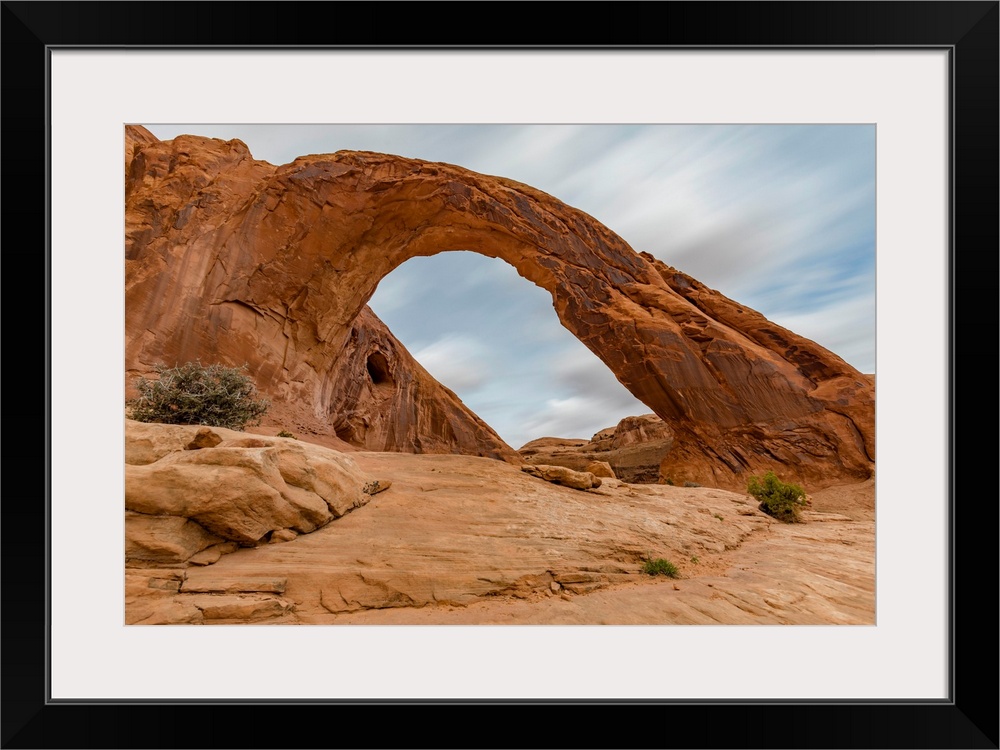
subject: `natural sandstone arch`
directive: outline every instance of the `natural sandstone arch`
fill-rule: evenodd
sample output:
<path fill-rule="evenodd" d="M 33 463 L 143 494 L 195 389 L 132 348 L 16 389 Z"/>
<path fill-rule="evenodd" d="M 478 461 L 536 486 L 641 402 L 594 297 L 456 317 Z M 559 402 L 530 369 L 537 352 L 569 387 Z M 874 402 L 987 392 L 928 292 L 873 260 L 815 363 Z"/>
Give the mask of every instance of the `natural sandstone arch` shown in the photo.
<path fill-rule="evenodd" d="M 629 415 L 649 412 L 648 407 L 636 400 L 591 351 L 560 324 L 548 292 L 524 280 L 508 262 L 463 250 L 409 259 L 382 279 L 368 305 L 441 384 L 452 389 L 511 446 L 518 448 L 538 435 L 588 435 Z"/>
<path fill-rule="evenodd" d="M 359 361 L 371 380 L 394 378 L 393 362 L 402 356 L 371 330 L 381 324 L 365 306 L 381 279 L 408 258 L 466 249 L 508 262 L 522 276 L 550 292 L 560 322 L 606 363 L 623 385 L 673 427 L 677 441 L 663 468 L 675 477 L 728 486 L 743 485 L 745 472 L 783 465 L 798 479 L 824 483 L 871 476 L 874 458 L 874 388 L 870 381 L 831 352 L 774 324 L 650 256 L 638 253 L 594 218 L 528 186 L 449 165 L 364 152 L 302 157 L 281 168 L 253 160 L 243 143 L 186 136 L 136 147 L 127 173 L 127 369 L 141 371 L 168 354 L 179 360 L 201 357 L 207 350 L 235 362 L 254 352 L 260 384 L 283 404 L 303 404 L 319 420 L 370 396 L 359 392 L 341 399 L 344 379 L 361 381 Z M 426 418 L 421 429 L 408 421 L 413 404 L 391 404 L 389 449 L 436 450 L 442 445 L 421 445 L 421 430 L 439 433 L 449 414 Z M 505 457 L 505 445 L 478 435 L 482 454 Z M 163 299 L 178 301 L 165 311 Z"/>

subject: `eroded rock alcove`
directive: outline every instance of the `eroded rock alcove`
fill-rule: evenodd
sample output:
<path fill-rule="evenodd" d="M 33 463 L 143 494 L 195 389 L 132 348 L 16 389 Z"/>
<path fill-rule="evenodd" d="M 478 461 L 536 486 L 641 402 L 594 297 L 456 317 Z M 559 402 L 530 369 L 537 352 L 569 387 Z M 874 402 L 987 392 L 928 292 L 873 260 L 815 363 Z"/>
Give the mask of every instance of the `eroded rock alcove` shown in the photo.
<path fill-rule="evenodd" d="M 129 375 L 149 372 L 155 364 L 204 359 L 250 364 L 256 380 L 288 424 L 373 450 L 471 454 L 518 461 L 515 452 L 415 361 L 366 305 L 380 280 L 408 258 L 464 249 L 507 261 L 524 278 L 550 292 L 559 321 L 601 359 L 627 388 L 670 426 L 675 441 L 660 470 L 673 478 L 726 487 L 744 486 L 747 473 L 783 466 L 787 476 L 819 486 L 871 477 L 874 465 L 874 384 L 842 359 L 644 253 L 638 253 L 598 220 L 524 184 L 447 165 L 363 151 L 307 156 L 280 167 L 254 160 L 243 142 L 184 136 L 162 143 L 142 128 L 126 128 L 126 370 Z"/>

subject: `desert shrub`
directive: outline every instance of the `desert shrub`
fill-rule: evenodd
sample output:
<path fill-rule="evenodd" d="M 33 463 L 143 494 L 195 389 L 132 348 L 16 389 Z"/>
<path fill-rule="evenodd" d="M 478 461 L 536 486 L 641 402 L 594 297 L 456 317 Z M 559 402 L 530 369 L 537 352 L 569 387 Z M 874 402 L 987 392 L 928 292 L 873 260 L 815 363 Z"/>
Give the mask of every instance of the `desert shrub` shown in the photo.
<path fill-rule="evenodd" d="M 643 564 L 642 572 L 650 576 L 663 575 L 670 578 L 677 578 L 679 573 L 677 567 L 672 563 L 662 558 L 647 558 Z"/>
<path fill-rule="evenodd" d="M 154 422 L 170 424 L 197 424 L 221 427 L 242 431 L 247 425 L 258 424 L 271 404 L 267 399 L 259 396 L 255 384 L 246 371 L 246 367 L 232 368 L 216 364 L 205 366 L 198 362 L 190 362 L 173 368 L 157 365 L 155 369 L 159 377 L 155 380 L 139 377 L 133 382 L 140 396 L 127 402 L 132 419 L 143 422 Z"/>
<path fill-rule="evenodd" d="M 808 504 L 805 492 L 801 486 L 795 484 L 782 482 L 772 471 L 767 471 L 763 478 L 751 477 L 748 483 L 748 493 L 758 501 L 760 510 L 786 523 L 800 522 L 800 509 Z"/>
<path fill-rule="evenodd" d="M 283 431 L 278 432 L 276 436 L 279 437 L 296 439 L 295 435 L 285 430 L 281 430 Z"/>

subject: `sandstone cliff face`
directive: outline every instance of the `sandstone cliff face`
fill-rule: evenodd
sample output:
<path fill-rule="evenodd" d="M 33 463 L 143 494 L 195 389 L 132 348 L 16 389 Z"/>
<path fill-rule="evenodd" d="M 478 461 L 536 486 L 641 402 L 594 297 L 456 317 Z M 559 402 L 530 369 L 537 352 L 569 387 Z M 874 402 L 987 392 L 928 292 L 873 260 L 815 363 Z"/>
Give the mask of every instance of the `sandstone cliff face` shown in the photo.
<path fill-rule="evenodd" d="M 520 462 L 515 453 L 492 429 L 420 366 L 368 307 L 362 305 L 350 321 L 316 320 L 317 310 L 347 294 L 324 286 L 323 277 L 331 268 L 329 259 L 300 257 L 287 272 L 297 276 L 284 279 L 268 298 L 235 287 L 254 286 L 273 273 L 265 262 L 255 263 L 249 239 L 256 229 L 241 221 L 233 238 L 232 217 L 243 213 L 248 199 L 261 193 L 279 169 L 252 159 L 244 144 L 187 136 L 163 144 L 142 127 L 126 128 L 126 373 L 129 378 L 150 373 L 157 362 L 171 366 L 196 359 L 248 365 L 258 386 L 273 400 L 266 422 L 307 437 L 333 436 L 366 450 L 426 453 L 460 453 Z M 221 247 L 228 243 L 241 248 L 234 257 Z"/>
<path fill-rule="evenodd" d="M 132 150 L 126 181 L 126 368 L 130 374 L 149 371 L 156 362 L 178 362 L 207 356 L 230 363 L 250 362 L 259 386 L 280 405 L 314 427 L 372 449 L 467 452 L 514 459 L 513 452 L 450 393 L 417 369 L 412 377 L 401 346 L 382 337 L 366 304 L 383 276 L 410 257 L 468 249 L 510 263 L 520 275 L 550 292 L 560 321 L 608 365 L 622 383 L 669 425 L 675 441 L 662 469 L 676 479 L 723 486 L 744 486 L 747 473 L 778 467 L 787 477 L 819 485 L 870 477 L 874 463 L 874 387 L 870 381 L 833 354 L 769 321 L 648 255 L 639 254 L 595 219 L 523 184 L 446 165 L 360 151 L 303 157 L 281 167 L 253 160 L 244 143 L 186 136 L 167 142 L 147 142 L 139 129 L 129 128 Z"/>

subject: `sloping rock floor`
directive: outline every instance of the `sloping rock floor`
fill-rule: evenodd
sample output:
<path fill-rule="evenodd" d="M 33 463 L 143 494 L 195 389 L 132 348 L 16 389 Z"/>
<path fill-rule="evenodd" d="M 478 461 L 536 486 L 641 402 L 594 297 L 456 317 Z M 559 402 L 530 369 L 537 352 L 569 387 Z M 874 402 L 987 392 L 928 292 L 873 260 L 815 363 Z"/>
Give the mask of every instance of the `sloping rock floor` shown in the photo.
<path fill-rule="evenodd" d="M 214 563 L 180 568 L 126 568 L 126 622 L 130 624 L 583 624 L 875 624 L 874 482 L 830 488 L 814 494 L 803 524 L 782 524 L 759 511 L 751 497 L 718 489 L 628 484 L 606 478 L 600 487 L 583 491 L 550 484 L 499 461 L 462 456 L 352 452 L 351 456 L 363 471 L 393 483 L 368 503 L 316 531 L 284 541 L 224 554 Z M 680 571 L 677 580 L 644 575 L 640 568 L 647 557 L 671 560 Z"/>

